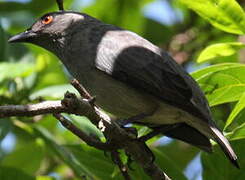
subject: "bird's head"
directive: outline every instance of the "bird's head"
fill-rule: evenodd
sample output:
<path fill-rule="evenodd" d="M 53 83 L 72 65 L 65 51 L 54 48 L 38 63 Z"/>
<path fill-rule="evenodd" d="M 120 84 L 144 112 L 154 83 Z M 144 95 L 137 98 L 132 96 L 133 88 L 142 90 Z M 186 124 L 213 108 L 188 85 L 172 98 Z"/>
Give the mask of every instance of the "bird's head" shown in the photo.
<path fill-rule="evenodd" d="M 10 43 L 21 42 L 25 42 L 34 44 L 42 47 L 48 50 L 53 51 L 58 48 L 61 48 L 64 43 L 69 39 L 72 34 L 76 33 L 76 31 L 81 31 L 94 22 L 98 20 L 89 16 L 88 15 L 70 11 L 62 11 L 58 12 L 47 13 L 36 21 L 32 26 L 25 31 L 10 38 L 9 41 Z"/>

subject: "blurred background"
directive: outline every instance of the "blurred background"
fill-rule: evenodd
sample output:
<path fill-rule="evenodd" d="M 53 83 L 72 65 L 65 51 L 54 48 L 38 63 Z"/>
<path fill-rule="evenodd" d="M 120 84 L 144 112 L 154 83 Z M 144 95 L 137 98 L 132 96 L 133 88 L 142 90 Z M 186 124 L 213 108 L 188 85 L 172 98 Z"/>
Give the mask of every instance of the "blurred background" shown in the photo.
<path fill-rule="evenodd" d="M 89 147 L 64 128 L 50 115 L 36 116 L 31 118 L 19 117 L 0 119 L 0 179 L 36 179 L 40 180 L 59 179 L 77 179 L 82 174 L 93 179 L 122 179 L 119 170 L 111 163 L 110 155 L 106 156 L 101 152 Z M 206 61 L 202 63 L 196 62 L 202 50 L 211 44 L 229 42 L 245 42 L 244 36 L 221 31 L 199 16 L 178 0 L 64 0 L 65 9 L 87 13 L 107 23 L 113 24 L 137 33 L 170 53 L 178 63 L 184 66 L 189 73 L 218 63 L 245 62 L 244 51 L 240 50 L 221 58 L 216 58 L 213 62 Z M 57 11 L 57 6 L 54 0 L 0 0 L 0 105 L 33 103 L 45 100 L 61 99 L 67 90 L 76 92 L 69 84 L 69 75 L 56 57 L 45 50 L 30 44 L 8 44 L 7 40 L 12 35 L 24 31 L 38 18 L 48 12 Z M 212 179 L 233 179 L 240 180 L 245 179 L 241 172 L 233 168 L 225 158 L 220 149 L 215 146 L 213 155 L 202 152 L 198 149 L 187 144 L 164 137 L 157 137 L 149 141 L 149 145 L 155 154 L 157 163 L 172 179 L 189 179 L 193 180 Z M 212 106 L 214 117 L 219 127 L 223 128 L 228 117 L 236 103 L 220 104 Z M 87 133 L 103 138 L 100 132 L 84 117 L 65 115 Z M 137 165 L 133 164 L 132 176 L 136 179 L 148 179 Z M 238 154 L 244 153 L 245 147 L 244 140 L 231 141 Z M 231 126 L 228 132 L 243 124 L 245 115 L 244 109 L 236 118 L 236 123 Z M 138 127 L 140 135 L 149 131 L 146 127 Z M 241 7 L 245 7 L 245 1 L 237 0 Z M 244 154 L 240 162 L 244 165 Z M 245 133 L 243 128 L 243 138 Z"/>

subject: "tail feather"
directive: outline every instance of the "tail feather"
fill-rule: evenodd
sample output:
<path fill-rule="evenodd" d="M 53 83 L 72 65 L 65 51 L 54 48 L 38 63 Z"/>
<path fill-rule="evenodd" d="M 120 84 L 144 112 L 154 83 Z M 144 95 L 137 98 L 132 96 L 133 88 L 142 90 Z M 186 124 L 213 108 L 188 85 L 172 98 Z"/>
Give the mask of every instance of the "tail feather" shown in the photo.
<path fill-rule="evenodd" d="M 232 164 L 238 168 L 240 168 L 238 163 L 237 161 L 237 157 L 230 144 L 228 141 L 220 131 L 215 127 L 211 127 L 212 133 L 213 131 L 214 139 L 215 140 L 216 140 L 222 149 L 225 154 L 231 162 Z"/>

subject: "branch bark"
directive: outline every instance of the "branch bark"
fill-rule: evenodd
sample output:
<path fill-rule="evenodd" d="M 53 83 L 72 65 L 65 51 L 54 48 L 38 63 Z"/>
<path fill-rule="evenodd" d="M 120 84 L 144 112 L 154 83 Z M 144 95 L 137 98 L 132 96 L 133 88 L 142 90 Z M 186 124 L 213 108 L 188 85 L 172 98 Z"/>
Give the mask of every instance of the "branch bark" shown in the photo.
<path fill-rule="evenodd" d="M 104 112 L 95 104 L 95 100 L 82 86 L 77 80 L 73 80 L 71 83 L 78 91 L 84 99 L 77 98 L 75 94 L 67 92 L 63 100 L 59 101 L 47 101 L 35 104 L 23 105 L 16 105 L 0 106 L 0 118 L 6 117 L 17 116 L 33 116 L 43 114 L 52 114 L 60 121 L 62 125 L 89 145 L 101 150 L 108 151 L 115 155 L 118 149 L 122 149 L 133 158 L 133 160 L 137 162 L 152 179 L 157 180 L 171 180 L 154 162 L 154 156 L 151 151 L 147 146 L 144 141 L 138 138 L 136 134 L 126 128 L 123 128 L 118 125 L 115 120 Z M 106 144 L 100 141 L 89 136 L 69 121 L 63 117 L 60 113 L 66 113 L 84 116 L 88 117 L 93 124 L 97 126 L 101 131 L 104 135 L 107 141 Z M 121 172 L 125 179 L 130 179 L 128 174 L 124 167 L 119 159 L 117 159 L 117 164 Z M 118 156 L 115 157 L 119 158 Z"/>
<path fill-rule="evenodd" d="M 37 115 L 53 113 L 57 113 L 68 112 L 69 109 L 68 109 L 61 104 L 61 101 L 46 101 L 39 103 L 35 104 L 21 105 L 10 105 L 0 106 L 0 118 L 6 117 L 17 116 L 33 116 Z"/>

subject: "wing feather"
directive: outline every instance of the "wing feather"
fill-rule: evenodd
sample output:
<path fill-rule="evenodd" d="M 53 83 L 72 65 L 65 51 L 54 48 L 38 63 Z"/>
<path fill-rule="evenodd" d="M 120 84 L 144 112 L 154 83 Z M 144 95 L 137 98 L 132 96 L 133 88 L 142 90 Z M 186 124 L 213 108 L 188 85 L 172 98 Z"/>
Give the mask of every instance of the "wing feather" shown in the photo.
<path fill-rule="evenodd" d="M 146 91 L 165 102 L 178 107 L 202 119 L 207 121 L 211 120 L 210 110 L 207 102 L 202 92 L 197 84 L 190 75 L 187 74 L 184 69 L 173 60 L 169 55 L 136 34 L 128 31 L 119 30 L 109 31 L 105 34 L 98 47 L 97 53 L 98 55 L 95 64 L 97 68 L 111 75 L 116 79 L 124 82 L 130 86 L 136 88 L 140 91 Z"/>

